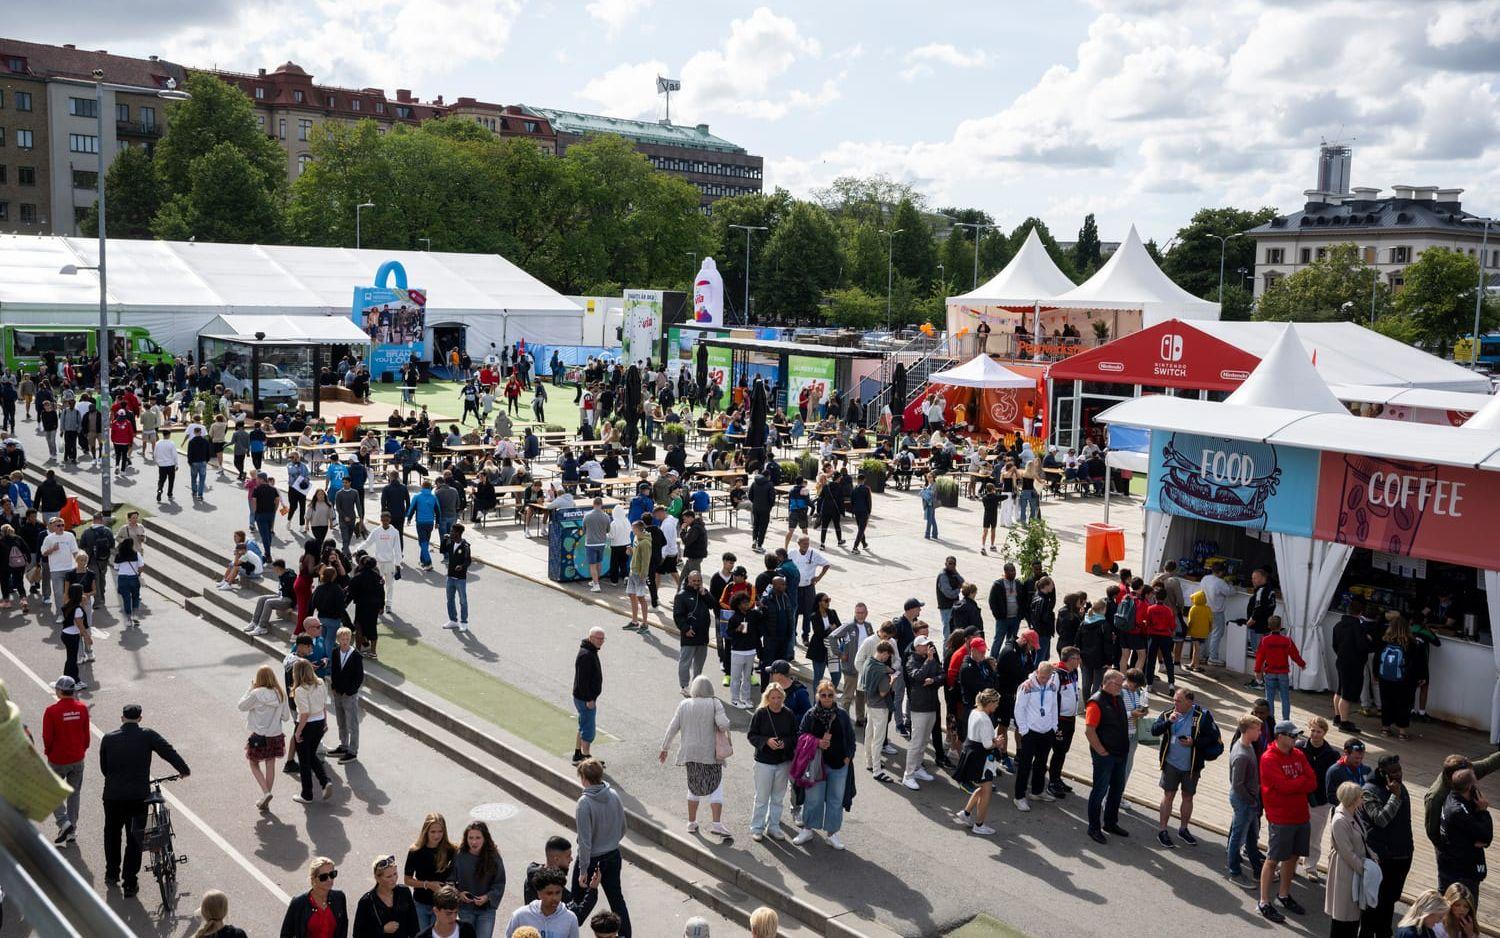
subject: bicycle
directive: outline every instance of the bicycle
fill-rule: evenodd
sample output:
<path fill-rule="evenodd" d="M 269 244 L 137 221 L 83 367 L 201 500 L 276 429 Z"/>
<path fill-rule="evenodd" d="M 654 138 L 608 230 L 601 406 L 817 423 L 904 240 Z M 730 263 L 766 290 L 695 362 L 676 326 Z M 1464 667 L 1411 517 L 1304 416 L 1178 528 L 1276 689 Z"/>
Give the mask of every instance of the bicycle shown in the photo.
<path fill-rule="evenodd" d="M 150 780 L 151 794 L 146 800 L 147 814 L 142 832 L 142 848 L 150 853 L 150 862 L 147 869 L 156 879 L 164 908 L 170 911 L 175 910 L 177 898 L 177 866 L 188 862 L 188 855 L 176 855 L 170 810 L 161 790 L 162 783 L 180 779 L 180 775 L 174 774 Z"/>

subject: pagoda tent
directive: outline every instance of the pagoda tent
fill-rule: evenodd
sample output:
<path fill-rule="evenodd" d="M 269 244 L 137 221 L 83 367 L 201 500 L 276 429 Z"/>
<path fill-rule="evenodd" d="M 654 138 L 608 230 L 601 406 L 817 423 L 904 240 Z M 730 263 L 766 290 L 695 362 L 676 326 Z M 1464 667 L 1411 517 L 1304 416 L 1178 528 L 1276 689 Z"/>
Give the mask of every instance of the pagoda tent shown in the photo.
<path fill-rule="evenodd" d="M 971 429 L 986 433 L 1027 432 L 1037 410 L 1039 378 L 1021 374 L 1006 367 L 986 354 L 978 354 L 968 362 L 930 375 L 929 383 L 933 390 L 943 395 L 945 420 L 951 423 L 960 422 Z"/>
<path fill-rule="evenodd" d="M 1169 319 L 1218 320 L 1220 315 L 1219 304 L 1195 297 L 1174 283 L 1154 262 L 1133 224 L 1126 238 L 1101 269 L 1081 285 L 1050 298 L 1047 306 L 1119 315 L 1114 335 L 1127 334 Z"/>
<path fill-rule="evenodd" d="M 1033 226 L 1029 231 L 1021 249 L 1004 269 L 973 291 L 947 299 L 947 335 L 959 339 L 953 350 L 961 357 L 972 356 L 982 351 L 1014 358 L 1022 357 L 1020 348 L 1011 339 L 1018 324 L 1023 324 L 1029 332 L 1036 333 L 1038 314 L 1053 310 L 1046 302 L 1049 298 L 1072 289 L 1075 284 L 1056 266 Z M 991 334 L 986 348 L 981 349 L 976 331 L 981 322 L 989 326 Z"/>

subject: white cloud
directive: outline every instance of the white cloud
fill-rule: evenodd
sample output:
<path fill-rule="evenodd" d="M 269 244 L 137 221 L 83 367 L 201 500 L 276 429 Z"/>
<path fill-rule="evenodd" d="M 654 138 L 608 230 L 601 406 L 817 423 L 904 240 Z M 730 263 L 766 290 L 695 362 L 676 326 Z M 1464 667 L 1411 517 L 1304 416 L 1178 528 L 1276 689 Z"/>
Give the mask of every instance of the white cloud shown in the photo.
<path fill-rule="evenodd" d="M 903 61 L 909 66 L 899 73 L 904 80 L 910 81 L 933 74 L 935 65 L 961 69 L 986 68 L 992 63 L 991 56 L 982 50 L 961 50 L 952 44 L 933 42 L 912 49 L 903 56 Z"/>
<path fill-rule="evenodd" d="M 626 118 L 640 118 L 653 116 L 658 106 L 655 81 L 657 76 L 669 74 L 666 65 L 658 60 L 622 64 L 589 81 L 578 93 L 581 98 L 596 105 L 600 112 L 610 116 Z"/>
<path fill-rule="evenodd" d="M 604 24 L 612 35 L 618 32 L 652 4 L 653 0 L 593 0 L 584 7 L 589 16 Z"/>

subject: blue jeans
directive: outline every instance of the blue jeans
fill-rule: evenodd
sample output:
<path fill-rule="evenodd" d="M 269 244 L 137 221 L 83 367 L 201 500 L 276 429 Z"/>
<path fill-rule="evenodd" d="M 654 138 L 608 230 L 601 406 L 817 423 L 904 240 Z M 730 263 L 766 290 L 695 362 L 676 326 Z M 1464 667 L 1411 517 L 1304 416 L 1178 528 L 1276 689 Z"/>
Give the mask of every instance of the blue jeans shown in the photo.
<path fill-rule="evenodd" d="M 849 767 L 848 762 L 841 768 L 827 770 L 825 779 L 807 789 L 803 812 L 803 828 L 808 829 L 820 829 L 830 834 L 835 834 L 841 829 L 843 814 L 843 798 Z"/>
<path fill-rule="evenodd" d="M 190 491 L 193 496 L 201 499 L 206 497 L 206 477 L 207 463 L 189 463 L 190 475 Z"/>
<path fill-rule="evenodd" d="M 1018 503 L 1019 523 L 1026 524 L 1030 519 L 1041 517 L 1039 492 L 1034 489 L 1024 490 L 1019 493 Z"/>
<path fill-rule="evenodd" d="M 814 687 L 821 682 L 826 672 L 830 681 L 836 688 L 840 686 L 841 676 L 841 672 L 828 672 L 827 660 L 813 660 L 813 683 Z"/>
<path fill-rule="evenodd" d="M 431 536 L 435 523 L 417 521 L 416 530 L 419 547 L 419 561 L 422 566 L 432 566 L 432 561 L 430 550 L 430 544 Z"/>
<path fill-rule="evenodd" d="M 446 579 L 446 590 L 447 610 L 450 621 L 457 621 L 463 624 L 467 624 L 469 609 L 467 595 L 467 580 L 450 577 Z M 455 596 L 459 601 L 455 603 Z"/>
<path fill-rule="evenodd" d="M 1283 720 L 1290 720 L 1290 683 L 1289 674 L 1276 674 L 1267 673 L 1263 674 L 1265 685 L 1265 697 L 1274 716 L 1275 702 L 1279 695 L 1282 705 Z"/>
<path fill-rule="evenodd" d="M 1227 628 L 1224 612 L 1214 612 L 1213 617 L 1213 623 L 1206 643 L 1205 654 L 1208 662 L 1217 662 L 1223 660 L 1223 642 Z"/>
<path fill-rule="evenodd" d="M 265 561 L 269 564 L 271 555 L 273 532 L 276 515 L 274 512 L 259 512 L 252 515 L 263 551 Z"/>
<path fill-rule="evenodd" d="M 492 906 L 481 909 L 470 906 L 463 906 L 460 910 L 459 921 L 468 923 L 473 926 L 476 938 L 492 938 L 494 931 L 496 916 L 496 909 Z"/>
<path fill-rule="evenodd" d="M 432 906 L 424 903 L 414 902 L 419 931 L 432 928 L 435 924 L 435 917 Z"/>
<path fill-rule="evenodd" d="M 1120 805 L 1127 777 L 1126 773 L 1127 761 L 1125 756 L 1101 755 L 1091 750 L 1093 768 L 1092 785 L 1088 801 L 1088 826 L 1091 831 L 1098 831 L 1118 825 Z"/>
<path fill-rule="evenodd" d="M 117 586 L 122 605 L 122 614 L 127 617 L 131 616 L 140 605 L 140 577 L 136 575 L 128 575 L 122 574 L 117 576 Z"/>
<path fill-rule="evenodd" d="M 1252 875 L 1258 875 L 1264 860 L 1254 858 L 1260 856 L 1258 845 L 1261 812 L 1259 806 L 1244 802 L 1231 792 L 1230 801 L 1233 814 L 1227 846 L 1227 865 L 1230 873 L 1239 873 L 1242 869 L 1241 850 L 1248 850 L 1253 856 L 1248 860 L 1252 865 Z"/>
<path fill-rule="evenodd" d="M 938 536 L 938 529 L 935 514 L 935 506 L 924 506 L 924 519 L 925 523 L 924 538 L 931 538 L 936 539 Z"/>
<path fill-rule="evenodd" d="M 1049 660 L 1053 636 L 1046 636 L 1038 634 L 1039 648 L 1038 648 L 1040 657 L 1036 660 L 1045 661 Z"/>
<path fill-rule="evenodd" d="M 437 520 L 437 525 L 440 541 L 447 536 L 453 524 L 455 519 L 446 517 L 442 517 Z"/>
<path fill-rule="evenodd" d="M 597 702 L 594 708 L 589 708 L 586 701 L 574 697 L 575 709 L 578 715 L 578 734 L 584 742 L 592 743 L 596 735 Z"/>
<path fill-rule="evenodd" d="M 1019 627 L 1022 620 L 1020 616 L 1001 618 L 997 621 L 994 640 L 998 644 L 1014 639 L 1018 633 Z"/>

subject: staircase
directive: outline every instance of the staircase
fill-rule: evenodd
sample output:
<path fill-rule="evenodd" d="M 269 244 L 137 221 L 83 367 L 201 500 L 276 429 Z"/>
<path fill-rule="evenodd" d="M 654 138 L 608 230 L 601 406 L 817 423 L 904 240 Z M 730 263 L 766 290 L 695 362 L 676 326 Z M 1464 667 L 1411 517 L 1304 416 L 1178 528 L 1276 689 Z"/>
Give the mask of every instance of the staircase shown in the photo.
<path fill-rule="evenodd" d="M 930 337 L 920 334 L 916 338 L 887 355 L 878 374 L 880 389 L 871 399 L 867 408 L 868 420 L 872 424 L 877 420 L 883 406 L 889 402 L 893 416 L 902 413 L 908 404 L 926 391 L 931 374 L 949 366 L 955 362 L 954 349 L 957 345 L 945 334 L 940 337 Z M 897 362 L 907 362 L 905 398 L 899 402 L 891 400 L 892 382 Z"/>

